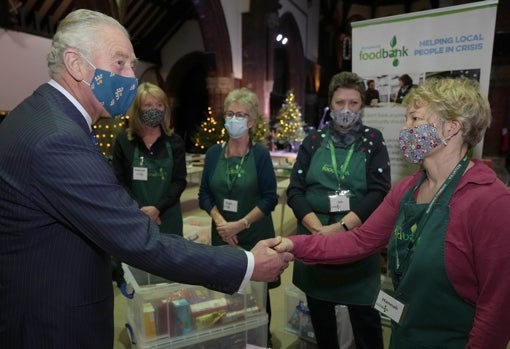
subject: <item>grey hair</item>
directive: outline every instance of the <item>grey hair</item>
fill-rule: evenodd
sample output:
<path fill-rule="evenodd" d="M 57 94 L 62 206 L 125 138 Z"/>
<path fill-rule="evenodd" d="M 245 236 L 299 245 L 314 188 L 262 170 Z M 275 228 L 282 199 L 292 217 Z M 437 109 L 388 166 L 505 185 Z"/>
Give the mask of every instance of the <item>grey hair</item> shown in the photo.
<path fill-rule="evenodd" d="M 234 103 L 238 103 L 243 105 L 247 107 L 250 119 L 254 121 L 254 126 L 250 128 L 250 136 L 254 135 L 256 131 L 256 127 L 257 121 L 260 116 L 258 96 L 252 91 L 245 87 L 244 87 L 230 91 L 224 101 L 224 112 L 228 111 L 230 105 Z"/>
<path fill-rule="evenodd" d="M 239 103 L 245 105 L 248 109 L 250 116 L 255 121 L 259 114 L 259 109 L 258 111 L 259 106 L 258 99 L 257 95 L 246 87 L 241 87 L 243 88 L 233 90 L 229 92 L 229 93 L 225 99 L 224 104 L 224 111 L 227 111 L 232 103 Z"/>
<path fill-rule="evenodd" d="M 59 24 L 56 32 L 53 38 L 50 50 L 47 57 L 49 76 L 54 79 L 60 75 L 64 65 L 63 56 L 65 50 L 71 48 L 79 50 L 89 61 L 93 52 L 102 45 L 102 41 L 97 39 L 101 37 L 100 32 L 107 26 L 116 28 L 122 31 L 129 37 L 127 30 L 115 19 L 102 13 L 85 9 L 79 9 L 68 14 Z"/>

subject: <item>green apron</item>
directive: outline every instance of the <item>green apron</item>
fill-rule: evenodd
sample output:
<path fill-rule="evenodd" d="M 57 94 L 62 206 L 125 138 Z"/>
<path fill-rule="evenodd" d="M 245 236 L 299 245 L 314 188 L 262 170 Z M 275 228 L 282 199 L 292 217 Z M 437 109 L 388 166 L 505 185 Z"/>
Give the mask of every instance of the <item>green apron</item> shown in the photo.
<path fill-rule="evenodd" d="M 133 166 L 145 167 L 148 171 L 148 177 L 147 181 L 137 180 L 132 180 L 131 190 L 134 197 L 141 206 L 155 206 L 157 203 L 170 189 L 174 163 L 172 148 L 170 142 L 165 142 L 166 145 L 167 157 L 157 159 L 147 156 L 142 157 L 139 149 L 139 145 L 135 145 L 133 159 Z M 171 206 L 160 215 L 161 223 L 159 227 L 162 233 L 170 233 L 182 236 L 183 232 L 182 212 L 180 202 Z"/>
<path fill-rule="evenodd" d="M 210 187 L 217 207 L 222 216 L 228 221 L 236 221 L 244 217 L 257 205 L 261 198 L 258 185 L 257 172 L 254 155 L 251 150 L 243 157 L 235 157 L 225 158 L 224 147 L 219 158 L 210 183 Z M 239 246 L 248 251 L 252 249 L 258 241 L 265 239 L 275 237 L 275 232 L 272 219 L 272 215 L 266 215 L 260 220 L 251 224 L 250 228 L 242 231 L 238 234 L 238 238 Z M 212 221 L 211 237 L 212 241 L 212 245 L 224 245 L 226 244 L 217 232 L 216 225 Z M 228 199 L 237 201 L 237 212 L 225 211 L 223 205 L 224 199 Z"/>
<path fill-rule="evenodd" d="M 355 209 L 362 201 L 366 194 L 366 176 L 365 155 L 355 146 L 346 148 L 335 147 L 326 138 L 322 146 L 317 149 L 312 158 L 306 178 L 307 185 L 306 198 L 323 225 L 338 222 L 348 211 L 330 213 L 328 194 L 337 190 L 340 184 L 341 190 L 350 190 L 350 208 Z M 373 305 L 380 287 L 380 255 L 377 253 L 357 262 L 341 265 L 306 265 L 298 261 L 294 261 L 293 283 L 311 297 L 340 304 L 365 305 Z M 302 224 L 298 222 L 297 234 L 310 234 Z M 331 151 L 334 147 L 334 158 Z M 341 171 L 343 166 L 346 171 Z M 335 162 L 337 171 L 334 167 Z"/>
<path fill-rule="evenodd" d="M 424 174 L 416 186 L 407 192 L 402 201 L 393 234 L 388 246 L 389 267 L 395 287 L 395 297 L 406 305 L 407 309 L 399 324 L 392 322 L 392 333 L 390 349 L 411 349 L 429 348 L 460 349 L 466 346 L 474 317 L 474 306 L 461 299 L 451 284 L 445 266 L 444 246 L 449 217 L 449 201 L 469 161 L 466 156 L 457 166 L 443 186 L 443 190 L 440 202 L 428 204 L 416 204 L 413 194 L 425 178 Z"/>

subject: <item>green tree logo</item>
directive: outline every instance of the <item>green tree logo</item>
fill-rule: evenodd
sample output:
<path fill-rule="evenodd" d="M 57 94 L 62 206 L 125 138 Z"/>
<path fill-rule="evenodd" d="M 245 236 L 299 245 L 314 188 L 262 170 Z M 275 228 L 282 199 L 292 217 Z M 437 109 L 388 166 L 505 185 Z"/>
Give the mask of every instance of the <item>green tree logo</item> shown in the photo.
<path fill-rule="evenodd" d="M 396 48 L 397 43 L 397 39 L 395 35 L 394 35 L 390 41 L 390 46 L 392 50 Z M 396 67 L 399 65 L 399 61 L 398 56 L 395 56 L 392 63 L 393 66 Z"/>

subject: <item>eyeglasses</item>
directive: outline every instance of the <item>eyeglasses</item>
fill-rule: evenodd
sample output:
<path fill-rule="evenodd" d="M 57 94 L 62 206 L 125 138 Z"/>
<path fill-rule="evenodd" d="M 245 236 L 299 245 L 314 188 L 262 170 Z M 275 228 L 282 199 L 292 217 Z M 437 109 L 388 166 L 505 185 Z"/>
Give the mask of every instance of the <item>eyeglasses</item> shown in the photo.
<path fill-rule="evenodd" d="M 226 111 L 224 114 L 225 118 L 231 118 L 235 117 L 237 119 L 247 119 L 251 116 L 247 113 L 240 112 Z"/>

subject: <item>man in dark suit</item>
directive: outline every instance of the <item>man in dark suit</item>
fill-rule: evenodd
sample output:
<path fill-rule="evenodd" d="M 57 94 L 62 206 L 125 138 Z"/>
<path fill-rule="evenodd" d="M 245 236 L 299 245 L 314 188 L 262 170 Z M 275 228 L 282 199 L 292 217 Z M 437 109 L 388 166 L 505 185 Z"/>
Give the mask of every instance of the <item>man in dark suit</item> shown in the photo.
<path fill-rule="evenodd" d="M 117 181 L 110 166 L 90 138 L 91 126 L 101 116 L 123 114 L 130 104 L 137 85 L 133 70 L 135 55 L 127 33 L 121 25 L 110 17 L 93 11 L 77 10 L 68 15 L 60 24 L 53 40 L 48 60 L 51 81 L 41 86 L 6 117 L 0 129 L 0 348 L 95 348 L 113 348 L 113 298 L 110 261 L 110 254 L 133 266 L 181 283 L 197 284 L 226 293 L 233 293 L 243 288 L 249 280 L 274 281 L 292 259 L 292 254 L 279 254 L 270 248 L 279 242 L 278 238 L 262 241 L 250 252 L 228 247 L 213 247 L 192 243 L 173 235 L 160 234 L 158 228 L 138 207 Z"/>

